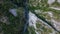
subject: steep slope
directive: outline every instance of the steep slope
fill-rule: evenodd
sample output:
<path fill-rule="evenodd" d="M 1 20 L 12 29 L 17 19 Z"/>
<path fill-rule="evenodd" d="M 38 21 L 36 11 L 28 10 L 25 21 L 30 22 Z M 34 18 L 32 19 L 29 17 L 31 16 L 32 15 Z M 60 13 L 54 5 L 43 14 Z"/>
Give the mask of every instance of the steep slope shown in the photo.
<path fill-rule="evenodd" d="M 59 32 L 60 32 L 60 8 L 57 8 L 60 7 L 60 3 L 58 2 L 59 0 L 31 0 L 29 1 L 30 8 L 29 8 L 32 13 L 32 15 L 30 14 L 31 15 L 31 18 L 30 18 L 31 21 L 29 25 L 32 27 L 33 26 L 33 28 L 36 28 L 34 29 L 36 34 L 56 34 L 57 33 L 57 34 L 60 34 Z M 44 27 L 44 29 L 42 28 L 39 32 L 41 33 L 37 33 L 35 29 L 40 29 L 41 27 Z M 37 22 L 40 22 L 37 24 L 37 27 L 36 27 L 36 24 Z M 40 32 L 41 30 L 44 30 L 42 32 Z M 51 30 L 51 32 L 49 32 L 49 30 Z M 34 17 L 32 17 L 32 15 L 33 15 Z M 34 16 L 33 14 L 35 14 Z M 37 28 L 38 26 L 39 28 Z M 49 33 L 47 33 L 48 31 Z M 34 21 L 34 20 L 36 20 Z M 43 20 L 41 21 L 41 20 Z M 31 26 L 31 25 L 33 25 Z M 40 26 L 42 26 L 40 27 Z M 36 21 L 37 21 L 37 22 Z M 42 21 L 43 21 L 43 22 Z M 41 22 L 42 22 L 42 23 Z M 43 24 L 42 24 L 43 23 Z M 40 25 L 39 25 L 40 24 Z M 31 33 L 31 32 L 30 32 Z"/>

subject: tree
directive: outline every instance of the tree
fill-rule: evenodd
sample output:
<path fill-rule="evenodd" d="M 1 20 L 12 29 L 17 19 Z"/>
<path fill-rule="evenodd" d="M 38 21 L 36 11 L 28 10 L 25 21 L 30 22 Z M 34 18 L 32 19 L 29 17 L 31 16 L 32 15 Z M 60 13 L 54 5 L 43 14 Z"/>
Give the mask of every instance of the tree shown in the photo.
<path fill-rule="evenodd" d="M 3 23 L 3 21 L 1 22 L 0 23 L 2 23 L 0 24 L 1 27 L 2 27 L 2 30 L 3 30 L 4 34 L 22 34 L 22 33 L 25 34 L 25 33 L 22 32 L 25 32 L 25 30 L 26 28 L 25 28 L 26 26 L 24 24 L 27 22 L 26 20 L 28 19 L 28 16 L 27 17 L 28 13 L 24 13 L 24 11 L 26 12 L 26 11 L 28 11 L 27 7 L 25 7 L 26 5 L 23 5 L 23 2 L 26 4 L 23 0 L 2 0 L 1 4 L 0 4 L 0 7 L 1 9 L 0 9 L 1 16 L 5 17 L 4 16 L 7 16 L 10 24 Z M 9 12 L 9 9 L 16 9 L 18 14 L 18 16 L 15 17 L 14 15 L 12 15 L 12 13 Z M 24 15 L 24 14 L 26 14 Z M 25 8 L 26 8 L 26 9 Z M 24 14 L 23 13 L 24 13 Z M 2 25 L 1 24 L 2 24 Z M 24 27 L 25 26 L 25 27 Z M 25 28 L 25 29 L 24 28 Z"/>

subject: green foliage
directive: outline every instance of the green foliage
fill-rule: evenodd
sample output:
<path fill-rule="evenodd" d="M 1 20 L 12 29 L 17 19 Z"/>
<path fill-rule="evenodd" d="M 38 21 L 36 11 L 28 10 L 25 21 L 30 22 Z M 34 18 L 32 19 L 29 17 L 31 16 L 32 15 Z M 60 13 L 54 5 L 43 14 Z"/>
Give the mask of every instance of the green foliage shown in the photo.
<path fill-rule="evenodd" d="M 40 28 L 41 24 L 40 25 L 37 21 L 36 26 L 38 28 Z"/>
<path fill-rule="evenodd" d="M 29 34 L 36 34 L 34 27 L 28 27 Z"/>
<path fill-rule="evenodd" d="M 23 31 L 24 26 L 25 22 L 24 24 L 25 21 L 23 11 L 19 11 L 21 10 L 17 8 L 16 7 L 14 4 L 9 1 L 5 0 L 0 4 L 0 14 L 3 14 L 0 16 L 7 16 L 10 24 L 5 24 L 7 23 L 0 22 L 0 26 L 2 27 L 2 32 L 3 30 L 4 34 L 21 34 Z M 16 8 L 17 9 L 18 16 L 16 17 L 13 16 L 9 11 L 9 9 L 13 9 L 11 8 Z M 24 9 L 22 8 L 20 9 L 22 10 Z M 16 1 L 17 0 L 15 0 L 15 1 Z M 19 1 L 18 2 L 19 4 Z M 21 2 L 21 1 L 20 0 L 20 2 Z M 20 12 L 22 13 L 19 13 Z"/>

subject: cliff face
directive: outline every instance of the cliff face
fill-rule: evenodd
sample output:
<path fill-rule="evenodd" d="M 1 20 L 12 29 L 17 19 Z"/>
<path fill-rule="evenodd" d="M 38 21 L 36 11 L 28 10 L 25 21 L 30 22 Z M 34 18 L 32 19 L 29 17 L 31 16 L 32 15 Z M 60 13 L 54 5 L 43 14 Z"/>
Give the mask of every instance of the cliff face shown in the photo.
<path fill-rule="evenodd" d="M 28 13 L 29 17 L 29 22 L 28 20 L 29 23 L 27 28 L 28 32 L 27 30 L 24 34 L 60 34 L 60 4 L 59 0 L 29 0 L 28 6 L 29 8 L 29 15 Z M 24 30 L 25 24 L 26 24 L 25 21 L 26 21 L 25 17 L 24 8 L 23 9 L 22 5 L 19 7 L 13 3 L 9 2 L 11 1 L 8 1 L 4 0 L 6 1 L 0 0 L 1 1 L 0 4 L 0 34 L 22 34 Z M 18 1 L 14 0 L 16 1 L 12 1 L 15 2 L 19 3 L 19 1 L 17 0 Z"/>
<path fill-rule="evenodd" d="M 60 0 L 29 0 L 30 10 L 31 12 L 28 14 L 30 15 L 29 26 L 32 27 L 33 31 L 33 32 L 30 30 L 30 29 L 28 30 L 32 32 L 29 33 L 31 34 L 34 32 L 35 32 L 34 34 L 60 34 L 59 31 L 60 33 L 60 11 L 59 13 L 60 9 L 59 6 L 60 8 L 60 3 L 58 1 Z M 34 28 L 35 29 L 33 29 L 33 28 Z"/>

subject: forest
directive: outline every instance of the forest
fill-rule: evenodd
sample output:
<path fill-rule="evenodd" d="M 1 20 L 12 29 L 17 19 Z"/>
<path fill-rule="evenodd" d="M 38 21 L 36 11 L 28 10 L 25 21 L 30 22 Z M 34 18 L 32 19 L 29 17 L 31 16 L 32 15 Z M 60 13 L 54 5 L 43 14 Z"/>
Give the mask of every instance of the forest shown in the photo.
<path fill-rule="evenodd" d="M 60 1 L 58 0 L 0 0 L 0 34 L 60 34 Z"/>

